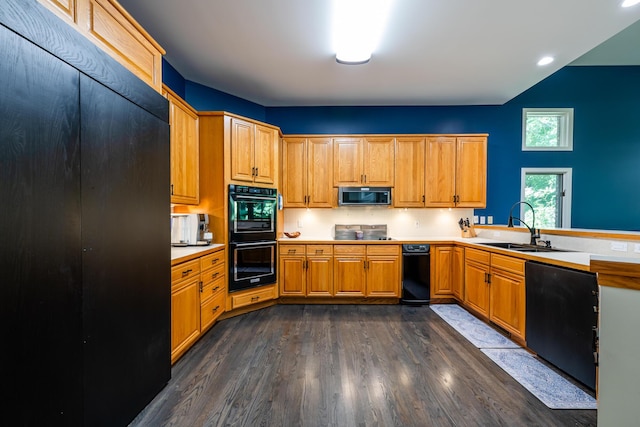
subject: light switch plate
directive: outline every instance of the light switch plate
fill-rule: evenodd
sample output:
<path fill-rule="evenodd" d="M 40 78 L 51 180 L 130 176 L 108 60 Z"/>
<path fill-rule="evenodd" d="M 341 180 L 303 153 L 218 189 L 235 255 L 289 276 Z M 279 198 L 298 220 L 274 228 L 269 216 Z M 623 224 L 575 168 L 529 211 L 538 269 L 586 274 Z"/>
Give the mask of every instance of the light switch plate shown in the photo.
<path fill-rule="evenodd" d="M 636 243 L 635 245 L 634 243 L 634 252 L 639 253 L 640 253 L 640 244 Z"/>
<path fill-rule="evenodd" d="M 611 242 L 610 249 L 613 251 L 627 252 L 627 243 L 623 242 Z"/>
<path fill-rule="evenodd" d="M 481 225 L 485 224 L 485 216 L 480 216 L 480 223 Z"/>
<path fill-rule="evenodd" d="M 487 219 L 487 224 L 489 224 L 489 225 L 493 224 L 493 216 L 488 216 Z"/>

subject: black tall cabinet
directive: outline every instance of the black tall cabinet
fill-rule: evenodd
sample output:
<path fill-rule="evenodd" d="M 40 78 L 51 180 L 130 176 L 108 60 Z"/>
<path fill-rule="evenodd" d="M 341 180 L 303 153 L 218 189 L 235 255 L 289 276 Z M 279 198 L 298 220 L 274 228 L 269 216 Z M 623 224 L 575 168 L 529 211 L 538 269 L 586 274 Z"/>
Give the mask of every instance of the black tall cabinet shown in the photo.
<path fill-rule="evenodd" d="M 0 244 L 0 305 L 2 336 L 1 363 L 3 374 L 2 420 L 10 425 L 126 425 L 170 379 L 169 131 L 166 100 L 33 0 L 3 0 L 0 6 Z"/>

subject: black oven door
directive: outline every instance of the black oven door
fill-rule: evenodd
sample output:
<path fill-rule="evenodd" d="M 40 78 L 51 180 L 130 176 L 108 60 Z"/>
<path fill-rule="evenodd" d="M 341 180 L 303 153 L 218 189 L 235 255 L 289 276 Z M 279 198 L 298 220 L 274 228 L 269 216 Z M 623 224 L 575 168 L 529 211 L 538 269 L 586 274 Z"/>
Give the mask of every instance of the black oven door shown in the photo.
<path fill-rule="evenodd" d="M 229 242 L 249 242 L 261 240 L 276 240 L 276 222 L 277 202 L 275 197 L 266 197 L 254 195 L 230 194 L 229 201 Z"/>
<path fill-rule="evenodd" d="M 276 267 L 277 263 L 276 254 L 276 241 L 267 241 L 265 242 L 243 243 L 229 243 L 229 292 L 232 292 L 241 290 L 276 283 Z"/>

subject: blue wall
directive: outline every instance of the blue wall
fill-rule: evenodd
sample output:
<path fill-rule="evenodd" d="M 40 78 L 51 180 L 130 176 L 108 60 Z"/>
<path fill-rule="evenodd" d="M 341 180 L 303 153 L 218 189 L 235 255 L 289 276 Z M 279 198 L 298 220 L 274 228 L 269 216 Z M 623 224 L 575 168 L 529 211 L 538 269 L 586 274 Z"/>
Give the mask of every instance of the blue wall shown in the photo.
<path fill-rule="evenodd" d="M 178 95 L 185 100 L 185 89 L 186 81 L 180 73 L 169 63 L 163 58 L 162 61 L 162 75 L 163 83 L 165 84 Z"/>
<path fill-rule="evenodd" d="M 573 167 L 572 227 L 619 230 L 640 230 L 640 198 L 634 184 L 640 183 L 640 73 L 640 67 L 565 67 L 502 106 L 399 107 L 266 107 L 187 81 L 186 86 L 186 100 L 198 110 L 225 110 L 279 126 L 284 134 L 393 133 L 488 133 L 487 209 L 475 210 L 477 215 L 493 215 L 495 223 L 506 225 L 509 207 L 520 198 L 520 167 Z M 521 152 L 521 122 L 523 107 L 574 108 L 574 150 L 570 152 Z"/>

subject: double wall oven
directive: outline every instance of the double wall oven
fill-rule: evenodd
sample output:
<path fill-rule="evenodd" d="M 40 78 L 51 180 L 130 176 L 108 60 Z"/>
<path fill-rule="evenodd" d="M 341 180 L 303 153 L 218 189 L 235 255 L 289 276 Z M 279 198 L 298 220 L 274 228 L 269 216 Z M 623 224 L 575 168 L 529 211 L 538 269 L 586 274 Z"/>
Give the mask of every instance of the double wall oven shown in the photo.
<path fill-rule="evenodd" d="M 229 189 L 229 237 L 229 292 L 275 283 L 276 279 L 277 252 L 276 243 L 277 190 L 273 188 L 262 188 L 230 184 Z"/>

